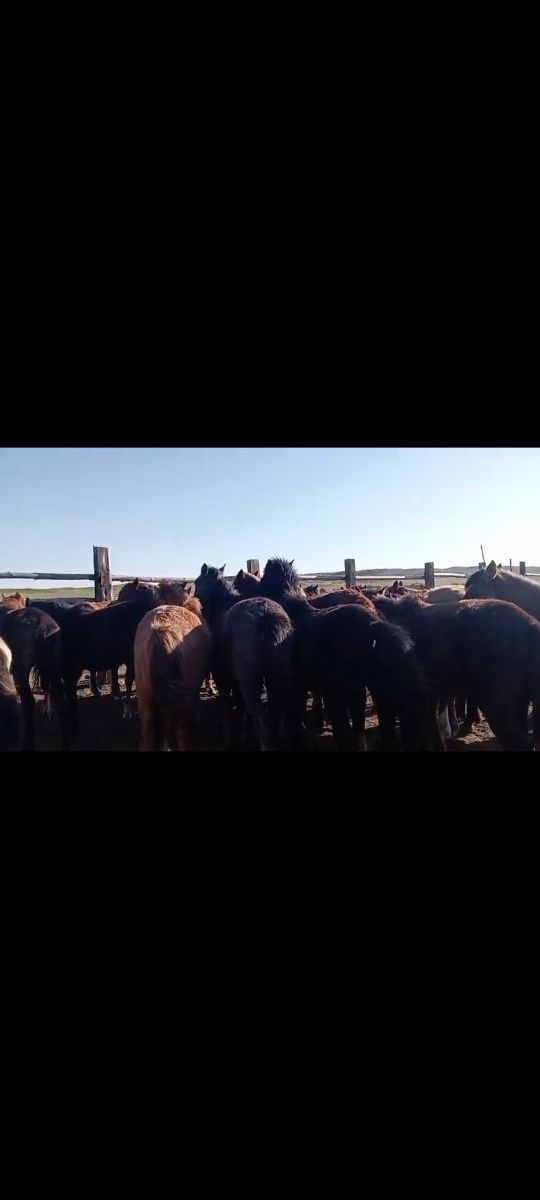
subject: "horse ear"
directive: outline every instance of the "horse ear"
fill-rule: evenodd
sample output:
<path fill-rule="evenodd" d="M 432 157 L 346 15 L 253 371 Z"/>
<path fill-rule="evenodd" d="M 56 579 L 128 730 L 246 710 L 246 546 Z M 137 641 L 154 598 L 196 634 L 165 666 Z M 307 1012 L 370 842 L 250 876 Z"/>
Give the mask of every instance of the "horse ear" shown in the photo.
<path fill-rule="evenodd" d="M 207 564 L 203 562 L 200 573 L 202 577 L 203 576 L 207 575 L 208 569 Z"/>
<path fill-rule="evenodd" d="M 134 587 L 137 588 L 139 585 L 139 579 L 137 576 L 132 582 Z"/>
<path fill-rule="evenodd" d="M 237 574 L 235 582 L 244 580 L 245 575 L 244 570 L 241 568 Z"/>
<path fill-rule="evenodd" d="M 494 560 L 492 560 L 488 565 L 485 570 L 485 575 L 487 579 L 492 580 L 496 575 L 497 571 L 497 567 Z"/>
<path fill-rule="evenodd" d="M 186 595 L 190 595 L 192 591 L 192 587 L 190 583 L 184 582 L 182 586 L 184 591 Z"/>
<path fill-rule="evenodd" d="M 218 569 L 218 575 L 221 576 L 223 575 L 225 569 L 226 563 L 224 563 L 222 567 Z"/>
<path fill-rule="evenodd" d="M 294 563 L 294 557 L 291 561 L 290 559 L 289 565 L 292 569 L 292 567 Z"/>

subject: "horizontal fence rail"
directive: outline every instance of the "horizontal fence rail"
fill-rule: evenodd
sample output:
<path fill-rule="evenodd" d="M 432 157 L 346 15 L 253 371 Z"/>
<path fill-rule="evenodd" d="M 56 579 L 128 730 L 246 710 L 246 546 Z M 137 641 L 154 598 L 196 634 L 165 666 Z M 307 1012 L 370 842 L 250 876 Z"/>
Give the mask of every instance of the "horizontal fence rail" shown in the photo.
<path fill-rule="evenodd" d="M 131 574 L 111 574 L 109 552 L 107 547 L 93 547 L 94 570 L 88 573 L 58 572 L 23 572 L 14 571 L 0 572 L 0 580 L 32 580 L 93 581 L 96 599 L 110 599 L 113 595 L 112 584 L 133 582 L 136 578 L 145 583 L 159 583 L 164 577 L 146 576 Z M 302 583 L 333 581 L 345 582 L 350 587 L 358 581 L 390 584 L 397 574 L 404 582 L 424 583 L 427 588 L 433 587 L 436 579 L 440 581 L 447 579 L 466 579 L 466 573 L 435 569 L 434 562 L 426 562 L 423 569 L 391 574 L 357 571 L 354 559 L 345 559 L 344 570 L 320 572 L 306 572 L 298 575 Z M 527 572 L 524 560 L 519 562 L 519 574 L 538 580 L 540 573 Z M 247 560 L 247 570 L 254 573 L 259 572 L 259 559 L 252 558 Z M 195 583 L 194 577 L 182 576 L 169 578 L 174 582 Z M 226 575 L 226 579 L 232 582 L 236 575 Z M 485 564 L 479 563 L 480 568 Z"/>

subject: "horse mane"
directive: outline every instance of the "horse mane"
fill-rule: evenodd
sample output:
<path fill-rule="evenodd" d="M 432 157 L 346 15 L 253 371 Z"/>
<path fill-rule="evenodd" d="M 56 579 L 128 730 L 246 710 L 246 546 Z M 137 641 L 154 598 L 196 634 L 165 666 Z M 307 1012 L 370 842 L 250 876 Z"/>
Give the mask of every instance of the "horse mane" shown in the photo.
<path fill-rule="evenodd" d="M 260 584 L 260 595 L 264 595 L 277 600 L 286 593 L 298 593 L 300 586 L 300 582 L 298 574 L 293 566 L 294 560 L 288 560 L 283 557 L 273 557 L 267 561 Z"/>

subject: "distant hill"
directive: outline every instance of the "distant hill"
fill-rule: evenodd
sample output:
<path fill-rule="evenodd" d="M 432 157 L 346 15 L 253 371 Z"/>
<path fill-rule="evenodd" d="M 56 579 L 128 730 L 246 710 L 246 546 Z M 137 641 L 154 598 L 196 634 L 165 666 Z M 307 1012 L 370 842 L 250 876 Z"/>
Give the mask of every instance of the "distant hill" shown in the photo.
<path fill-rule="evenodd" d="M 356 567 L 356 575 L 362 575 L 377 574 L 383 576 L 401 577 L 406 576 L 411 579 L 416 576 L 424 578 L 424 566 L 412 568 L 385 568 L 373 567 L 360 569 Z M 471 574 L 478 569 L 478 563 L 470 566 L 457 566 L 441 567 L 436 564 L 435 569 L 436 573 L 441 573 L 452 575 Z M 527 573 L 540 574 L 540 566 L 531 565 L 527 564 Z M 513 563 L 514 573 L 519 573 L 519 563 Z M 507 565 L 504 569 L 508 569 Z"/>

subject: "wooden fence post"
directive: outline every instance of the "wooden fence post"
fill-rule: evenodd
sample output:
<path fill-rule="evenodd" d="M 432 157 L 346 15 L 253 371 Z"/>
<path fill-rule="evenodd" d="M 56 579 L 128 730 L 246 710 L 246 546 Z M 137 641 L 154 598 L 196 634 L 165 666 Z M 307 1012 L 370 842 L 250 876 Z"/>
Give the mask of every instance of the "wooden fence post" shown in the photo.
<path fill-rule="evenodd" d="M 519 565 L 519 569 L 520 575 L 525 576 L 526 576 L 526 566 L 525 561 L 520 561 Z"/>
<path fill-rule="evenodd" d="M 345 586 L 349 588 L 356 585 L 356 581 L 355 560 L 351 558 L 344 560 L 345 572 Z"/>
<path fill-rule="evenodd" d="M 247 571 L 252 574 L 259 575 L 259 560 L 255 558 L 247 560 Z"/>
<path fill-rule="evenodd" d="M 94 572 L 95 594 L 95 600 L 112 600 L 112 585 L 109 556 L 109 549 L 105 547 L 93 546 Z"/>
<path fill-rule="evenodd" d="M 425 565 L 424 577 L 425 579 L 425 587 L 429 590 L 435 586 L 434 563 L 432 562 L 426 562 Z"/>
<path fill-rule="evenodd" d="M 94 573 L 95 600 L 112 600 L 112 585 L 109 556 L 109 549 L 105 547 L 93 546 Z M 98 672 L 96 678 L 98 688 L 110 681 L 110 672 Z"/>

